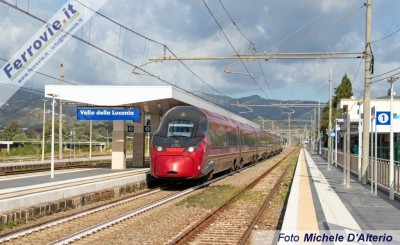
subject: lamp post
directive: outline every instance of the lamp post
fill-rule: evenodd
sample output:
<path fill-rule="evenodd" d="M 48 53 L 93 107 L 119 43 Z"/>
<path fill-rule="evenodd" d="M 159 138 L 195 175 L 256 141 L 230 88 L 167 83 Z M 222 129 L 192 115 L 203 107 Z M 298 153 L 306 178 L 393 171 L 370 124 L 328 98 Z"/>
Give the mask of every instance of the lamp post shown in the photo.
<path fill-rule="evenodd" d="M 329 76 L 329 107 L 328 134 L 328 170 L 332 169 L 331 168 L 332 162 L 332 138 L 331 134 L 332 130 L 332 69 L 330 69 Z"/>
<path fill-rule="evenodd" d="M 74 126 L 73 129 L 73 137 L 72 135 L 73 139 L 73 143 L 74 151 L 73 149 L 74 153 L 74 159 L 75 157 L 75 136 L 76 134 Z"/>
<path fill-rule="evenodd" d="M 90 134 L 89 138 L 90 137 L 89 152 L 89 159 L 93 158 L 92 157 L 92 120 L 90 120 Z"/>
<path fill-rule="evenodd" d="M 42 138 L 42 161 L 44 161 L 44 155 L 45 139 L 45 123 L 46 107 L 46 101 L 48 100 L 43 99 L 44 103 L 43 108 L 43 123 Z"/>
<path fill-rule="evenodd" d="M 399 77 L 389 77 L 391 78 L 387 81 L 389 82 L 391 86 L 390 91 L 390 145 L 389 150 L 390 148 L 390 155 L 389 153 L 390 158 L 389 171 L 389 196 L 390 200 L 394 200 L 394 150 L 393 127 L 393 85 L 395 81 L 399 79 Z"/>
<path fill-rule="evenodd" d="M 56 95 L 52 94 L 52 127 L 51 144 L 51 178 L 54 178 L 54 145 L 54 112 L 56 103 L 55 99 Z"/>
<path fill-rule="evenodd" d="M 359 121 L 358 124 L 358 169 L 358 178 L 360 182 L 362 179 L 361 171 L 362 161 L 362 140 L 362 129 L 363 131 L 362 124 L 362 118 L 361 107 L 362 103 L 361 101 L 357 102 L 358 108 Z"/>
<path fill-rule="evenodd" d="M 338 154 L 337 150 L 338 140 L 337 141 L 338 137 L 338 133 L 337 129 L 338 125 L 337 126 L 338 119 L 335 119 L 335 150 L 334 159 L 335 167 L 337 167 L 337 158 Z"/>
<path fill-rule="evenodd" d="M 81 136 L 86 138 L 89 139 L 89 149 L 90 147 L 89 152 L 89 159 L 91 159 L 92 155 L 92 149 L 91 151 L 92 144 L 91 131 L 89 135 L 90 136 L 85 135 L 81 135 Z"/>

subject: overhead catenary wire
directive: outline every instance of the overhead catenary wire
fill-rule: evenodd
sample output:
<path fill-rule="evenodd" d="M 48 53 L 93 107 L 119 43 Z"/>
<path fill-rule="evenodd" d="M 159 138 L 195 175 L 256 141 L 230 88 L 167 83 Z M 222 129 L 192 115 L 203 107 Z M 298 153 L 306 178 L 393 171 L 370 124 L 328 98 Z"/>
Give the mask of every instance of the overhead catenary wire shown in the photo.
<path fill-rule="evenodd" d="M 213 18 L 216 23 L 220 29 L 227 40 L 231 47 L 234 51 L 245 68 L 247 72 L 257 86 L 258 87 L 259 87 L 262 93 L 268 98 L 268 96 L 261 87 L 256 81 L 252 74 L 251 74 L 249 70 L 245 64 L 240 58 L 240 56 L 239 54 L 227 36 L 222 27 L 214 15 L 211 10 L 208 6 L 206 2 L 203 0 L 203 2 L 208 11 Z"/>
<path fill-rule="evenodd" d="M 365 5 L 361 5 L 363 6 L 358 7 L 355 9 L 334 20 L 325 25 L 318 29 L 308 34 L 303 37 L 288 44 L 282 48 L 279 52 L 285 52 L 281 50 L 286 50 L 302 42 L 319 33 L 326 30 L 330 27 L 337 23 L 354 14 L 358 11 L 362 9 Z"/>
<path fill-rule="evenodd" d="M 384 73 L 377 75 L 376 75 L 372 77 L 371 78 L 371 79 L 381 76 L 388 74 L 399 69 L 400 69 L 400 67 L 398 67 L 390 71 L 388 71 Z"/>
<path fill-rule="evenodd" d="M 153 77 L 170 85 L 175 87 L 175 85 L 174 84 L 169 82 L 164 79 L 162 79 L 151 73 L 147 71 L 142 68 L 135 65 L 130 62 L 115 55 L 110 52 L 106 51 L 106 50 L 95 45 L 85 40 L 81 37 L 75 36 L 77 35 L 72 35 L 72 37 L 98 50 L 131 66 L 135 67 L 141 71 Z M 121 26 L 127 30 L 147 40 L 163 46 L 165 47 L 167 46 L 153 39 L 147 37 L 121 24 L 102 14 L 97 11 L 95 11 L 84 4 L 78 1 L 76 2 L 78 2 L 100 16 L 108 20 L 117 25 Z M 4 0 L 0 0 L 0 2 L 9 6 L 43 23 L 47 22 L 41 18 L 30 13 Z M 207 86 L 213 89 L 207 82 L 206 84 Z M 168 47 L 167 48 L 171 53 L 173 53 Z M 217 92 L 222 95 L 224 95 L 220 92 Z M 200 80 L 204 83 L 206 82 L 202 80 Z M 200 77 L 198 76 L 196 74 L 196 77 Z M 218 91 L 216 90 L 214 89 L 214 91 Z M 186 64 L 185 67 L 187 67 Z"/>
<path fill-rule="evenodd" d="M 397 75 L 399 75 L 400 73 L 400 72 L 392 74 L 391 75 L 384 78 L 382 78 L 378 80 L 373 81 L 370 83 L 375 83 L 386 80 L 390 79 L 390 77 Z"/>
<path fill-rule="evenodd" d="M 297 33 L 302 30 L 306 27 L 311 24 L 325 14 L 322 13 L 320 14 L 319 14 L 303 25 L 299 28 L 289 34 L 285 37 L 280 40 L 271 46 L 269 49 L 272 50 L 272 48 L 278 46 L 278 45 L 286 40 Z"/>
<path fill-rule="evenodd" d="M 331 26 L 342 20 L 347 17 L 355 13 L 364 7 L 364 5 L 363 5 L 354 10 L 349 12 L 342 16 L 338 18 L 319 29 L 311 33 L 299 40 L 293 42 L 289 44 L 289 46 L 293 46 L 305 40 L 314 35 L 327 29 Z M 244 59 L 248 61 L 252 60 L 253 62 L 254 60 L 255 59 L 251 59 L 251 54 L 245 56 L 241 55 L 239 57 L 238 53 L 235 57 L 240 59 L 240 62 L 235 63 L 235 64 L 239 63 L 243 63 Z M 341 59 L 346 58 L 361 58 L 361 56 L 357 56 L 348 56 L 342 57 L 344 56 L 332 57 L 333 56 L 327 57 L 321 56 L 316 58 L 330 58 L 328 59 L 337 58 Z M 275 59 L 276 58 L 283 59 L 287 59 L 288 57 L 281 56 L 277 56 L 283 53 L 279 52 L 278 52 L 270 55 L 274 56 L 269 58 L 271 59 Z M 299 56 L 301 57 L 296 57 L 294 58 L 305 59 L 314 59 L 317 57 L 305 56 Z M 230 16 L 232 23 L 234 23 L 235 27 L 239 27 L 238 26 L 229 13 L 227 13 L 229 17 Z M 225 59 L 232 59 L 229 57 L 223 57 L 219 58 L 215 58 L 220 60 Z M 209 59 L 207 58 L 199 58 L 195 59 L 190 59 L 192 60 L 196 60 Z M 319 18 L 319 15 L 312 20 L 310 21 L 312 22 Z M 180 57 L 180 59 L 190 60 L 188 58 L 184 58 Z M 249 40 L 248 41 L 252 43 L 246 36 L 245 38 Z M 357 54 L 361 54 L 360 52 L 357 52 Z M 241 30 L 239 32 L 243 33 Z M 288 46 L 287 44 L 286 49 Z M 294 57 L 289 57 L 292 58 Z"/>
<path fill-rule="evenodd" d="M 251 51 L 256 52 L 256 48 L 255 43 L 250 40 L 242 31 L 239 27 L 235 20 L 233 18 L 229 13 L 223 4 L 221 0 L 218 1 L 226 13 L 229 17 L 231 21 L 236 28 L 243 37 L 249 42 L 250 46 L 253 50 Z M 271 88 L 270 87 L 268 82 L 264 71 L 259 60 L 258 59 L 258 63 L 265 82 L 272 96 L 272 97 L 276 98 L 275 97 Z"/>
<path fill-rule="evenodd" d="M 392 74 L 383 78 L 377 80 L 371 81 L 371 85 L 382 81 L 387 81 L 391 77 L 400 74 L 400 72 L 398 72 L 393 74 Z M 398 67 L 396 68 L 391 70 L 375 76 L 371 77 L 371 79 L 386 75 L 390 73 L 400 69 L 400 67 Z M 360 100 L 364 96 L 365 92 L 365 87 L 361 92 L 356 98 L 356 100 Z M 360 66 L 359 66 L 356 74 L 353 81 L 355 81 L 356 78 L 360 68 L 361 64 L 360 62 Z M 350 107 L 352 108 L 358 103 L 356 102 Z"/>
<path fill-rule="evenodd" d="M 114 54 L 104 49 L 97 46 L 90 42 L 83 39 L 83 36 L 79 37 L 73 34 L 72 37 L 110 56 L 123 62 L 124 63 L 136 68 L 137 69 L 150 76 L 155 78 L 176 88 L 197 97 L 199 97 L 204 100 L 213 103 L 213 102 L 205 98 L 184 89 L 180 88 L 176 86 L 172 83 L 155 75 L 144 69 L 133 64 L 125 59 L 118 57 L 118 54 Z M 78 1 L 78 2 L 92 11 L 98 15 L 117 25 L 122 27 L 131 32 L 147 40 L 165 47 L 172 54 L 176 57 L 176 55 L 164 44 L 153 39 L 147 37 L 121 24 L 102 14 L 97 11 L 95 11 L 84 4 Z M 0 2 L 39 21 L 43 23 L 48 23 L 41 18 L 30 13 L 4 0 L 0 0 Z M 219 94 L 225 96 L 227 96 L 214 88 L 208 83 L 203 79 L 202 79 L 195 73 L 185 64 L 181 60 L 180 62 L 192 73 L 203 83 L 208 87 Z M 229 108 L 224 107 L 223 105 L 219 105 L 229 111 Z"/>
<path fill-rule="evenodd" d="M 35 88 L 20 87 L 16 85 L 12 84 L 3 84 L 3 85 L 11 87 L 13 87 L 24 90 L 25 91 L 33 92 L 37 94 L 43 94 L 44 92 L 44 90 L 34 89 Z"/>
<path fill-rule="evenodd" d="M 371 43 L 376 43 L 384 40 L 394 35 L 399 32 L 400 32 L 400 28 L 398 29 L 392 33 L 387 35 L 388 36 L 384 36 L 384 37 L 374 41 L 371 41 Z"/>
<path fill-rule="evenodd" d="M 268 82 L 263 68 L 262 67 L 260 60 L 257 60 L 262 74 L 265 82 L 266 82 L 266 84 L 273 98 L 276 99 L 276 98 L 270 87 Z"/>
<path fill-rule="evenodd" d="M 301 7 L 296 7 L 285 12 L 280 14 L 274 15 L 272 16 L 268 15 L 268 17 L 263 19 L 264 20 L 259 21 L 255 24 L 253 24 L 243 27 L 246 29 L 251 27 L 252 26 L 257 26 L 264 22 L 273 21 L 290 16 L 296 16 L 296 14 L 303 11 L 308 8 L 312 5 L 315 5 L 316 2 L 321 2 L 324 0 L 314 0 L 316 1 L 306 2 L 304 0 L 305 4 L 300 6 Z"/>
<path fill-rule="evenodd" d="M 157 44 L 162 46 L 170 52 L 174 57 L 178 58 L 176 54 L 166 45 L 160 42 L 146 36 L 137 32 L 126 26 L 121 24 L 118 22 L 114 20 L 97 11 L 95 11 L 89 7 L 77 0 L 75 0 L 98 15 L 104 18 L 113 23 L 122 27 L 136 35 L 148 40 L 149 41 Z M 212 90 L 220 95 L 227 96 L 213 87 L 207 82 L 199 76 L 191 69 L 184 63 L 180 60 L 180 63 L 187 69 L 192 73 L 203 83 Z M 175 86 L 171 83 L 165 80 L 158 77 L 153 74 L 151 74 L 140 67 L 133 64 L 129 64 L 134 67 L 159 80 L 167 83 L 172 86 Z M 126 62 L 125 60 L 119 58 L 114 56 L 114 57 L 123 61 Z M 0 0 L 0 1 L 4 1 L 5 0 Z"/>
<path fill-rule="evenodd" d="M 358 75 L 361 65 L 363 60 L 361 60 L 359 64 L 358 68 L 354 76 L 353 81 L 353 82 L 357 80 L 356 79 Z M 360 96 L 364 96 L 363 95 L 364 93 L 364 89 L 361 94 L 359 97 L 356 97 L 357 101 L 358 100 L 362 98 Z M 353 105 L 352 105 L 350 110 L 354 109 L 352 108 L 358 103 L 353 103 Z"/>
<path fill-rule="evenodd" d="M 311 2 L 310 2 L 300 6 L 301 7 L 296 7 L 285 12 L 284 13 L 272 16 L 270 16 L 259 21 L 255 24 L 248 25 L 243 27 L 245 29 L 251 29 L 261 24 L 262 23 L 269 21 L 274 21 L 278 19 L 283 18 L 287 16 L 294 15 L 297 13 L 302 11 L 307 8 L 311 5 L 313 5 L 317 2 L 321 1 L 323 0 L 316 0 Z M 176 54 L 181 54 L 204 46 L 206 44 L 200 44 L 185 50 L 181 51 L 180 51 Z"/>
<path fill-rule="evenodd" d="M 223 9 L 230 19 L 232 23 L 244 38 L 249 42 L 251 46 L 255 46 L 255 44 L 245 35 L 244 34 L 238 26 L 238 24 L 236 22 L 229 13 L 223 4 L 221 0 L 219 0 L 219 2 Z"/>
<path fill-rule="evenodd" d="M 34 71 L 31 72 L 39 74 L 58 81 L 62 81 L 66 83 L 73 85 L 77 85 L 78 84 L 64 79 L 62 80 L 61 79 L 47 74 L 37 71 L 32 70 Z M 11 62 L 10 61 L 1 57 L 0 56 L 0 60 L 7 62 Z"/>
<path fill-rule="evenodd" d="M 317 34 L 327 29 L 335 24 L 352 15 L 363 8 L 365 6 L 363 5 L 362 5 L 340 17 L 332 21 L 320 28 L 297 40 L 293 41 L 285 46 L 276 53 L 278 54 L 285 51 L 281 50 L 286 50 L 300 43 Z M 319 15 L 313 19 L 309 22 L 311 23 L 320 17 Z M 362 61 L 361 59 L 361 61 L 356 74 L 358 74 Z M 271 48 L 278 45 L 278 44 L 282 42 L 280 40 L 279 42 L 272 46 Z M 303 26 L 298 29 L 300 30 L 304 27 Z M 293 34 L 289 34 L 290 37 Z M 309 24 L 310 23 L 306 23 L 305 25 Z M 284 38 L 283 40 L 287 39 L 288 38 Z M 295 34 L 297 31 L 296 29 Z"/>

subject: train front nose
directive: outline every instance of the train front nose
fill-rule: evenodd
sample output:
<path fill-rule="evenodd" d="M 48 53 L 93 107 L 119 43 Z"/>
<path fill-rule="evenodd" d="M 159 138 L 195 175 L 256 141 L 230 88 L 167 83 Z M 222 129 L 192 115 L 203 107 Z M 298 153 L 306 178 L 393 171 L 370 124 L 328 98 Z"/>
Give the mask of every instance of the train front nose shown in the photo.
<path fill-rule="evenodd" d="M 155 176 L 162 178 L 189 178 L 193 177 L 194 173 L 194 163 L 192 157 L 180 156 L 160 156 L 155 158 L 154 171 Z"/>

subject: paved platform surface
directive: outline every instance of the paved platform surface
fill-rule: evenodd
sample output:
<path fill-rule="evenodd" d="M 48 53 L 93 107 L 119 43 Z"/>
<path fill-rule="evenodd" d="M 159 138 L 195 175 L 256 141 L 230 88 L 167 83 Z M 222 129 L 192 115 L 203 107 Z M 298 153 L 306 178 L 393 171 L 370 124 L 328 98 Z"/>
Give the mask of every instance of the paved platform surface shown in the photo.
<path fill-rule="evenodd" d="M 370 186 L 361 184 L 356 177 L 351 176 L 350 187 L 343 186 L 343 173 L 341 169 L 333 166 L 329 170 L 326 160 L 319 156 L 311 154 L 305 149 L 300 154 L 283 223 L 282 230 L 274 234 L 280 244 L 400 244 L 400 202 L 395 200 L 389 200 L 388 194 L 380 192 L 375 196 L 370 190 Z"/>
<path fill-rule="evenodd" d="M 88 179 L 101 176 L 130 171 L 133 169 L 119 170 L 112 170 L 108 168 L 82 168 L 84 169 L 62 170 L 56 170 L 54 178 L 50 178 L 50 172 L 48 171 L 38 173 L 6 176 L 0 176 L 0 193 L 2 193 L 8 189 L 13 188 L 32 188 L 32 186 L 42 184 L 50 184 L 54 183 L 56 184 L 62 182 L 74 180 Z"/>
<path fill-rule="evenodd" d="M 95 192 L 139 182 L 150 179 L 149 168 L 130 168 L 123 170 L 114 170 L 107 168 L 86 168 L 83 169 L 56 170 L 54 178 L 50 178 L 50 171 L 44 172 L 11 176 L 0 176 L 0 214 L 16 210 L 20 210 L 44 203 L 48 203 L 62 199 L 69 198 L 87 193 Z"/>
<path fill-rule="evenodd" d="M 313 199 L 316 200 L 317 207 L 323 207 L 325 202 L 330 200 L 321 199 L 323 190 L 317 190 L 317 183 L 326 180 L 331 188 L 329 191 L 334 192 L 338 197 L 355 221 L 362 230 L 400 230 L 400 202 L 395 200 L 389 200 L 388 194 L 379 191 L 377 196 L 371 193 L 370 186 L 361 184 L 356 177 L 351 176 L 350 187 L 343 186 L 343 174 L 342 169 L 333 167 L 328 171 L 327 161 L 318 155 L 310 155 L 312 161 L 308 163 L 309 171 L 313 171 L 316 166 L 322 175 L 318 177 L 317 173 L 312 173 L 312 181 L 314 184 Z M 328 228 L 333 229 L 346 227 L 346 225 L 338 226 L 334 223 L 330 223 L 324 216 L 324 212 L 317 208 L 317 212 L 318 222 L 320 229 L 324 229 Z M 335 211 L 339 208 L 337 207 L 331 211 Z"/>
<path fill-rule="evenodd" d="M 88 158 L 90 157 L 70 158 L 66 157 L 63 159 L 55 159 L 54 161 L 55 165 L 72 162 L 94 162 L 98 161 L 109 160 L 111 161 L 111 156 L 95 156 L 95 157 Z M 24 161 L 16 162 L 0 162 L 0 167 L 2 168 L 20 166 L 41 165 L 50 164 L 51 160 L 49 159 L 43 160 L 45 161 L 37 160 Z"/>

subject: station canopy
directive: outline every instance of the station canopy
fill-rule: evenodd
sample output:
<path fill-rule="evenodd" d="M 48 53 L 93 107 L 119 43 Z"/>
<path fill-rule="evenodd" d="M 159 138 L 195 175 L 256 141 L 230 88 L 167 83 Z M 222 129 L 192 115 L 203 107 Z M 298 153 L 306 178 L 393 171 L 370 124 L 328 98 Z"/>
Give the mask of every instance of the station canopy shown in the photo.
<path fill-rule="evenodd" d="M 78 103 L 82 105 L 89 106 L 119 107 L 136 106 L 142 106 L 146 113 L 163 115 L 166 111 L 175 106 L 182 105 L 193 105 L 249 125 L 257 128 L 261 127 L 258 124 L 251 121 L 238 115 L 190 93 L 171 86 L 107 86 L 85 85 L 45 85 L 45 97 L 49 98 L 53 98 Z"/>

